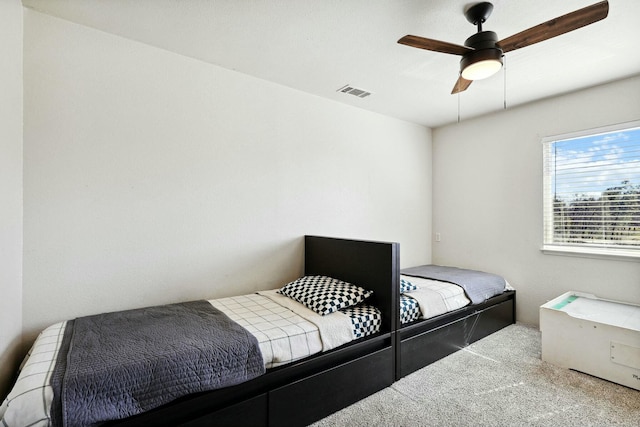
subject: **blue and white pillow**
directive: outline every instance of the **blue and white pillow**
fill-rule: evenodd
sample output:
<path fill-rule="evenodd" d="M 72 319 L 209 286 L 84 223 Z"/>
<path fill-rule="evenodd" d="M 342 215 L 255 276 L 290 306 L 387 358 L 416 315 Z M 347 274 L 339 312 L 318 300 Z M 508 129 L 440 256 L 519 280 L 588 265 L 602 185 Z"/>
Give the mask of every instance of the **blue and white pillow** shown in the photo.
<path fill-rule="evenodd" d="M 409 292 L 413 291 L 417 289 L 417 286 L 412 283 L 408 280 L 401 277 L 400 280 L 400 292 L 403 293 Z"/>
<path fill-rule="evenodd" d="M 278 291 L 280 293 L 299 302 L 320 315 L 324 315 L 329 314 L 341 309 L 353 306 L 363 301 L 373 293 L 373 292 L 347 282 L 325 276 L 305 276 L 287 284 Z"/>

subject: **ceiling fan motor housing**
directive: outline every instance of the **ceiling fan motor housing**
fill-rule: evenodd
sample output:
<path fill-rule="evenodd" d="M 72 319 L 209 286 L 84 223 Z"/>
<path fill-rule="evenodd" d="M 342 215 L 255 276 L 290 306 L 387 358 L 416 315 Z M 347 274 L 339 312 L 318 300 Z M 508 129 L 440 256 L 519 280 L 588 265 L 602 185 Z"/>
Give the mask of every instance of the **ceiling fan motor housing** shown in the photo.
<path fill-rule="evenodd" d="M 492 48 L 496 48 L 498 37 L 496 33 L 492 31 L 482 31 L 477 33 L 476 33 L 466 39 L 464 45 L 473 49 L 478 50 Z"/>
<path fill-rule="evenodd" d="M 497 34 L 492 31 L 482 31 L 473 35 L 466 40 L 464 45 L 474 49 L 474 50 L 462 56 L 460 63 L 460 68 L 461 72 L 471 65 L 483 61 L 497 61 L 502 64 L 503 51 L 497 46 L 498 38 Z"/>

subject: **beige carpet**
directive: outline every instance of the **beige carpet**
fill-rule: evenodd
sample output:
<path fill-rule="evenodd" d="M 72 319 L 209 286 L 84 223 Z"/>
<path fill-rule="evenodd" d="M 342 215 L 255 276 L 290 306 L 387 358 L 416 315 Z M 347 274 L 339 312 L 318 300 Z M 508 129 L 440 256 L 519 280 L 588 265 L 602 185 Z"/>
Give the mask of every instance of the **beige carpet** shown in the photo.
<path fill-rule="evenodd" d="M 331 426 L 550 426 L 575 427 L 596 426 L 640 426 L 640 392 L 578 372 L 559 368 L 540 360 L 540 331 L 516 323 L 478 342 L 400 380 L 392 386 L 314 424 L 318 427 Z"/>

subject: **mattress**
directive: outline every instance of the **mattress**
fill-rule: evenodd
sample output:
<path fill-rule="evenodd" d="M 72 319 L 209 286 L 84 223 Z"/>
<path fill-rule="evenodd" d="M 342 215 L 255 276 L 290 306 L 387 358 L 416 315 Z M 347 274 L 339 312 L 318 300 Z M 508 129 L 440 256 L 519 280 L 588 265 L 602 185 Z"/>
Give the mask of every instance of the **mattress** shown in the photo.
<path fill-rule="evenodd" d="M 455 284 L 463 288 L 466 296 L 471 300 L 472 304 L 480 304 L 493 296 L 501 294 L 505 290 L 506 280 L 502 277 L 492 273 L 449 266 L 433 265 L 424 265 L 403 269 L 400 273 L 406 276 L 436 280 L 442 282 L 447 282 Z"/>
<path fill-rule="evenodd" d="M 413 284 L 417 289 L 401 294 L 400 303 L 400 315 L 401 323 L 405 324 L 418 319 L 427 319 L 452 311 L 456 310 L 472 303 L 466 296 L 463 288 L 454 284 L 430 279 L 401 275 L 401 278 Z"/>
<path fill-rule="evenodd" d="M 378 331 L 381 323 L 381 312 L 373 306 L 360 305 L 325 316 L 320 316 L 298 303 L 273 291 L 267 291 L 262 293 L 212 300 L 208 301 L 246 329 L 257 338 L 266 368 L 280 366 L 338 346 Z M 0 418 L 3 426 L 50 426 L 50 414 L 53 391 L 50 382 L 56 359 L 67 322 L 59 322 L 43 330 L 35 342 L 20 368 L 20 375 L 12 390 L 0 407 Z"/>

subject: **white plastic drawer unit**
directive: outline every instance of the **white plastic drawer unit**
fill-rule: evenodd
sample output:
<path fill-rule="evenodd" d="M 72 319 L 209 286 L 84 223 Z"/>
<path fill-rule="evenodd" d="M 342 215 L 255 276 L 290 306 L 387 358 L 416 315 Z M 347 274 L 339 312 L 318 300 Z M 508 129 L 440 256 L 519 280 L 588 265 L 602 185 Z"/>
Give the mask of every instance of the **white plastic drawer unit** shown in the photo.
<path fill-rule="evenodd" d="M 548 302 L 540 307 L 540 327 L 542 335 L 542 360 L 558 366 L 579 371 L 629 387 L 640 390 L 640 306 L 632 304 L 600 299 L 593 295 L 577 292 L 568 292 Z"/>

